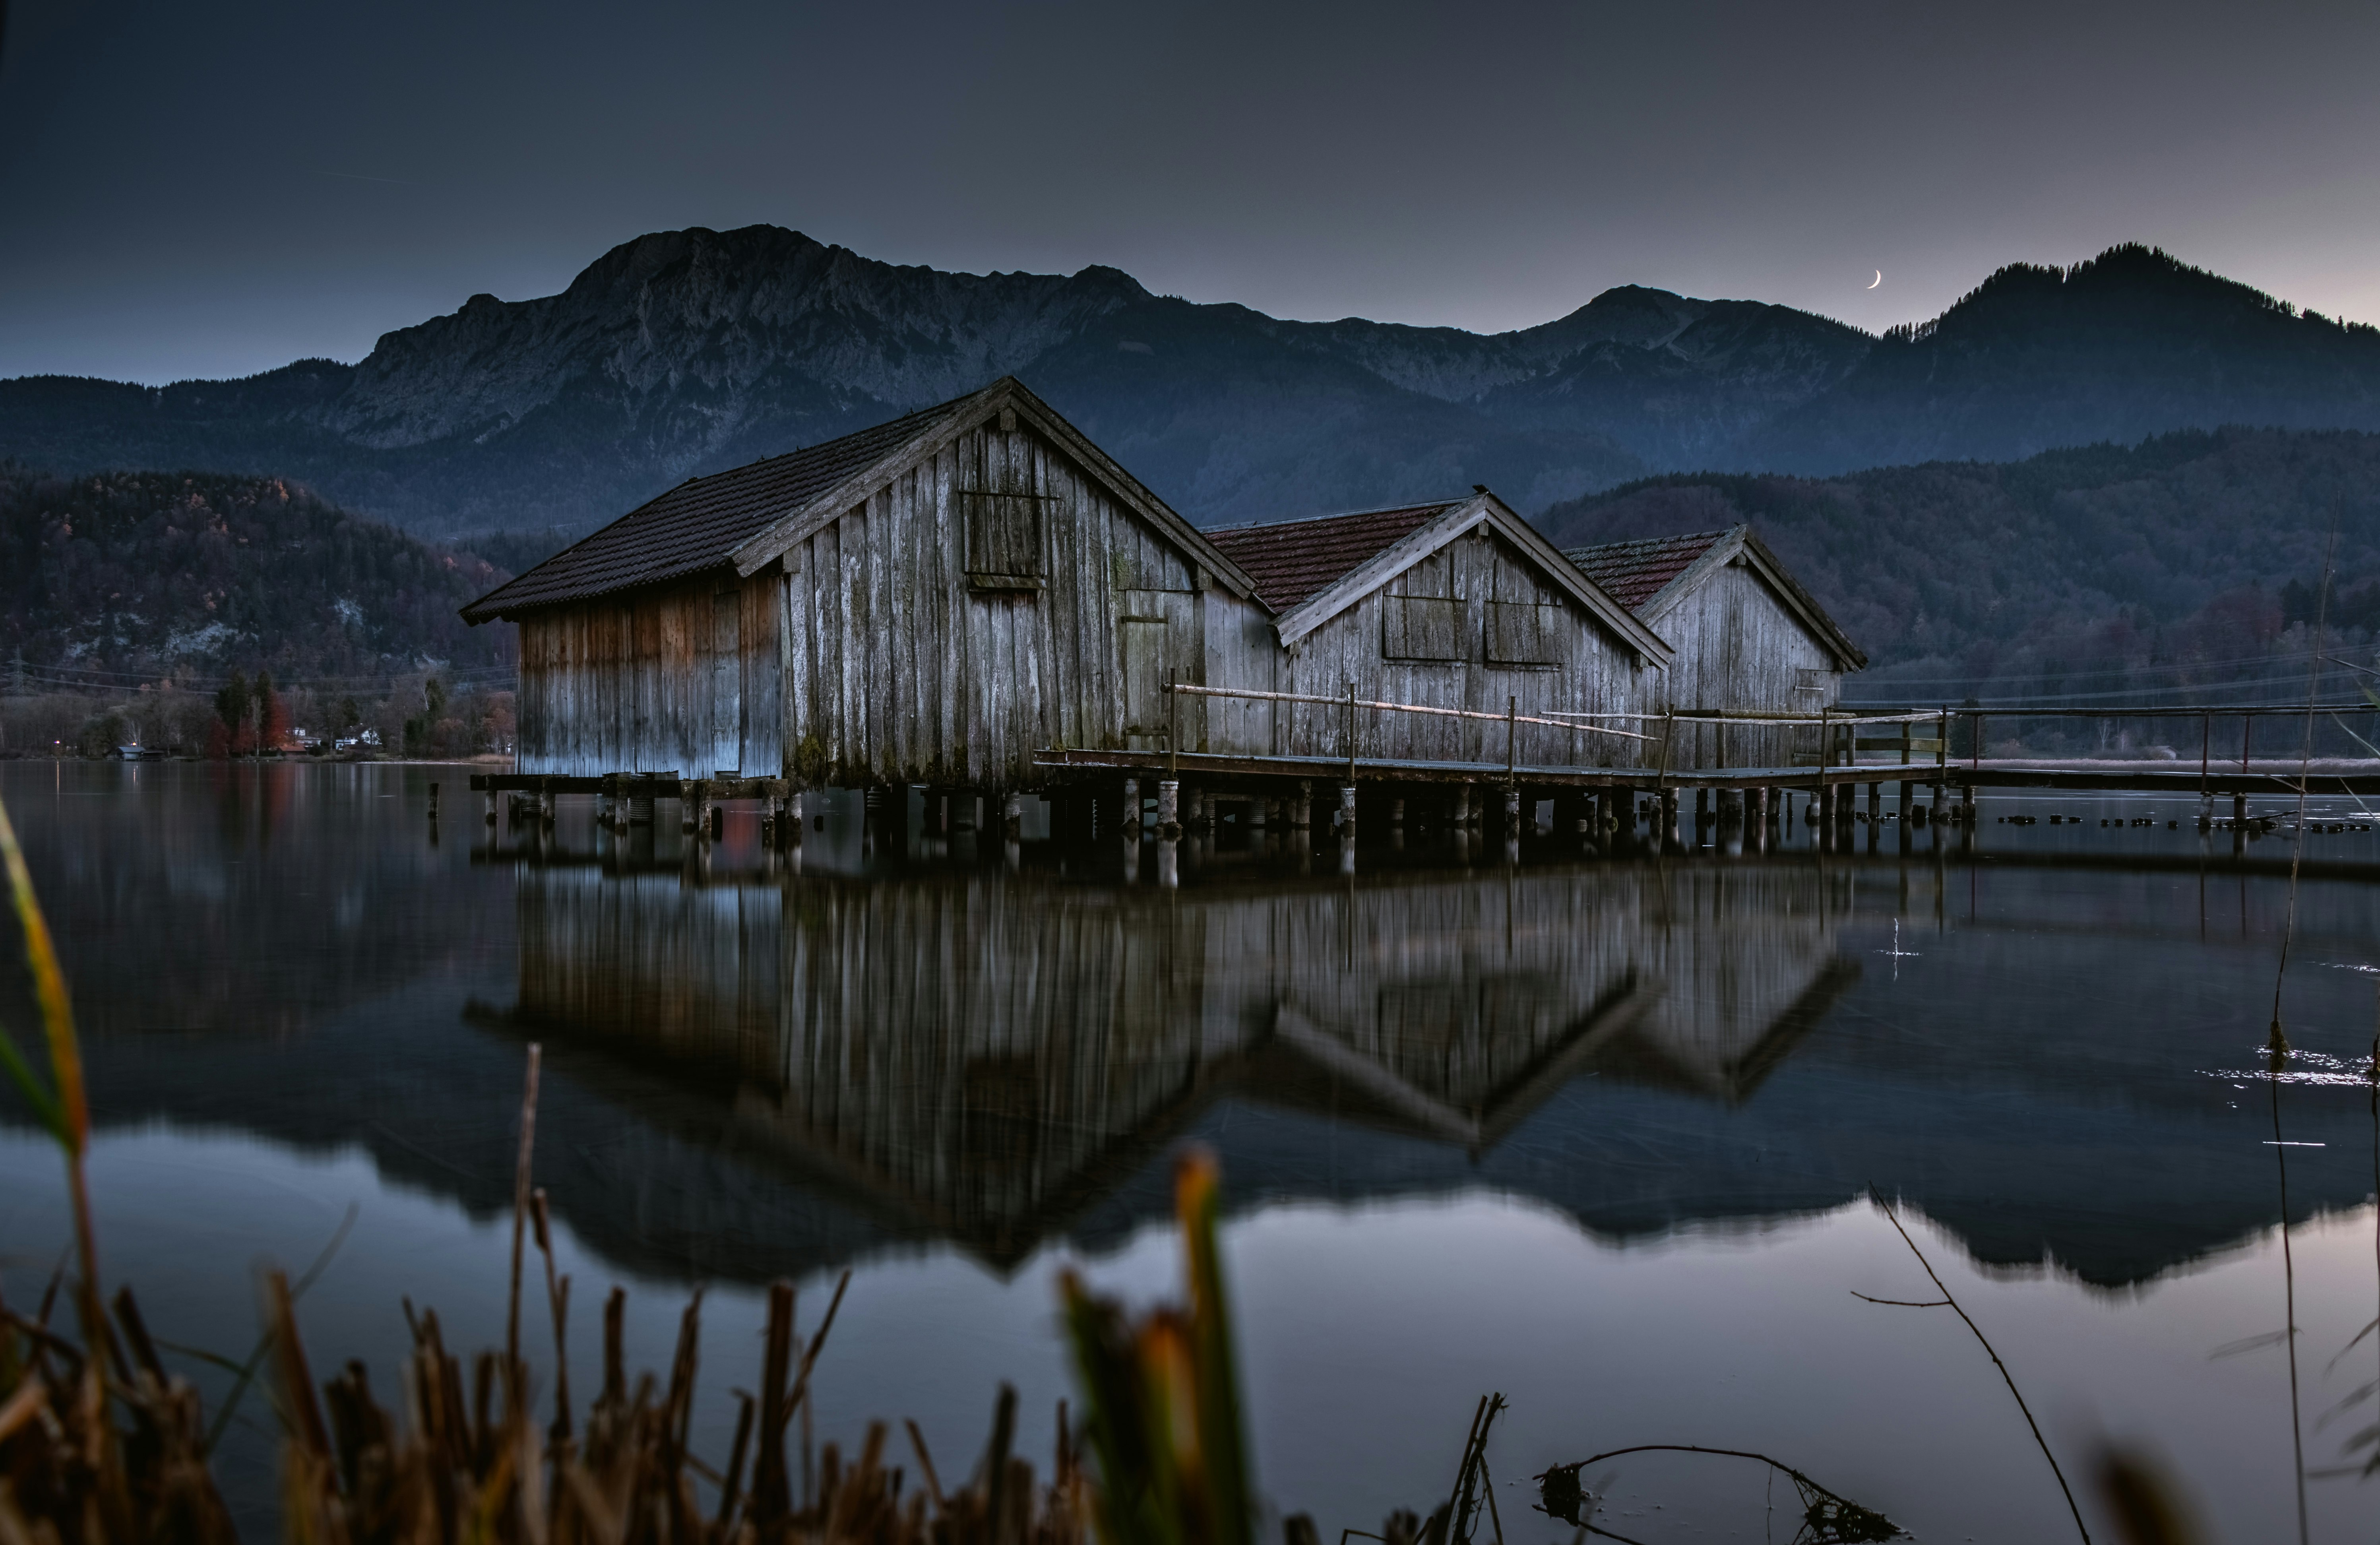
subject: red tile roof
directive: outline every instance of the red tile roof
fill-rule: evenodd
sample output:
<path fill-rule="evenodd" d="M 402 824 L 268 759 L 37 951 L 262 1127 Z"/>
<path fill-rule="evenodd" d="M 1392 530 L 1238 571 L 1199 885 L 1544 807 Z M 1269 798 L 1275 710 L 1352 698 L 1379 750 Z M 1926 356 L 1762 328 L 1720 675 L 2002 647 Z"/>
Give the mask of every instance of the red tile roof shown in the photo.
<path fill-rule="evenodd" d="M 1718 531 L 1643 539 L 1567 550 L 1562 554 L 1632 612 L 1637 612 L 1730 532 Z"/>
<path fill-rule="evenodd" d="M 1252 578 L 1259 599 L 1278 613 L 1288 612 L 1461 501 L 1442 501 L 1430 504 L 1206 531 L 1203 535 Z"/>
<path fill-rule="evenodd" d="M 575 602 L 725 566 L 741 546 L 779 518 L 894 451 L 910 439 L 958 414 L 979 392 L 826 443 L 682 483 L 522 574 L 462 610 L 466 621 L 475 624 L 540 606 Z"/>

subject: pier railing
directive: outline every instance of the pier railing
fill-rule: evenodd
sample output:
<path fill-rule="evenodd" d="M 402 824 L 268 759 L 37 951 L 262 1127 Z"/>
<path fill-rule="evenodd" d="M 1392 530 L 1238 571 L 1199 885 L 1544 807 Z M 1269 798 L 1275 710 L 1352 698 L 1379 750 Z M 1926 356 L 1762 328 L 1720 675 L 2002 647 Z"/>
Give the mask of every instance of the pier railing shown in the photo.
<path fill-rule="evenodd" d="M 1517 774 L 1518 727 L 1531 725 L 1626 739 L 1660 748 L 1659 776 L 1666 780 L 1676 728 L 1681 725 L 1741 724 L 1767 728 L 1819 727 L 1821 749 L 1815 764 L 1823 769 L 1852 764 L 1859 750 L 1888 747 L 1900 749 L 1904 765 L 1915 749 L 1933 750 L 1941 766 L 1949 745 L 1947 710 L 1795 712 L 1576 712 L 1549 710 L 1524 715 L 1518 712 L 1517 696 L 1509 697 L 1505 713 L 1359 698 L 1352 682 L 1340 696 L 1201 686 L 1168 681 L 1162 688 L 1172 701 L 1186 697 L 1303 704 L 1339 709 L 1343 712 L 1342 739 L 1351 783 L 1354 779 L 1360 747 L 1359 710 L 1501 723 L 1506 725 L 1506 776 Z M 1900 724 L 1904 734 L 1891 741 L 1855 739 L 1856 727 L 1867 724 Z M 1169 769 L 1178 765 L 1178 712 L 1170 713 L 1166 739 Z M 1935 738 L 1915 738 L 1907 734 L 1907 726 L 1936 720 L 1940 726 Z M 1616 721 L 1662 726 L 1658 734 L 1613 727 Z"/>
<path fill-rule="evenodd" d="M 2247 774 L 2255 760 L 2254 735 L 2258 719 L 2328 720 L 2341 714 L 2375 712 L 2373 701 L 2114 707 L 1994 705 L 1989 707 L 1856 705 L 1794 712 L 1680 710 L 1593 712 L 1545 710 L 1522 714 L 1514 696 L 1504 712 L 1362 698 L 1352 685 L 1337 695 L 1208 687 L 1169 681 L 1163 689 L 1173 697 L 1292 703 L 1340 710 L 1340 750 L 1352 771 L 1359 759 L 1363 713 L 1400 713 L 1506 724 L 1506 769 L 1517 766 L 1520 726 L 1536 726 L 1633 741 L 1659 760 L 1644 770 L 1667 777 L 1677 731 L 1693 726 L 1732 726 L 1761 729 L 1815 728 L 1818 745 L 1791 758 L 1794 765 L 1838 775 L 1851 768 L 1930 768 L 1937 782 L 1946 781 L 1957 763 L 1980 772 L 1992 723 L 2010 720 L 2199 721 L 2202 782 L 2234 764 L 2228 740 L 2221 757 L 2216 756 L 2217 720 L 2240 724 L 2237 772 Z M 2370 741 L 2341 724 L 2341 732 L 2363 756 L 2380 761 L 2380 735 Z M 1169 758 L 1179 740 L 1176 715 L 1169 722 L 1166 743 Z M 2133 760 L 2085 756 L 2082 760 Z"/>

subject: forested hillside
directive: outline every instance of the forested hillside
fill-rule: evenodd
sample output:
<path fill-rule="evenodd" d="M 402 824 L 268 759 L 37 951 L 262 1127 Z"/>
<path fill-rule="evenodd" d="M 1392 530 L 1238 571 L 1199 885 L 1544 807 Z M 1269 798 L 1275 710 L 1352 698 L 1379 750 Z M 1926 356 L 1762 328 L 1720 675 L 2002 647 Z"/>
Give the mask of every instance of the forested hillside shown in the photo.
<path fill-rule="evenodd" d="M 2231 430 L 2164 435 L 2136 445 L 2056 451 L 2014 463 L 1938 462 L 1819 479 L 1747 475 L 1680 475 L 1640 481 L 1546 510 L 1538 523 L 1561 546 L 1752 523 L 1870 654 L 1873 667 L 1849 688 L 1852 696 L 1923 701 L 2068 697 L 2078 702 L 2197 700 L 2218 692 L 2288 700 L 2304 694 L 2318 578 L 2335 540 L 2336 589 L 2324 612 L 2330 650 L 2367 665 L 2380 616 L 2380 435 Z M 2337 692 L 2351 692 L 2348 674 L 2333 672 Z"/>
<path fill-rule="evenodd" d="M 333 678 L 363 682 L 431 668 L 485 675 L 509 663 L 510 629 L 466 627 L 455 609 L 508 577 L 508 572 L 472 554 L 431 546 L 385 525 L 351 515 L 281 478 L 121 471 L 68 479 L 0 465 L 0 668 L 31 684 L 211 680 L 231 670 L 268 670 L 283 680 Z"/>

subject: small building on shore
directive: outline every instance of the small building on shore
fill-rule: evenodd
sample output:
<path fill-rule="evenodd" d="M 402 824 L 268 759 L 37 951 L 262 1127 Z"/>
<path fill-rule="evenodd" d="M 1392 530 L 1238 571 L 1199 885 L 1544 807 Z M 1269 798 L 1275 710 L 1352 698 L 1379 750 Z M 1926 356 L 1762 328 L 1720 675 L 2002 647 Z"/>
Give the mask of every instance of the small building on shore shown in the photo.
<path fill-rule="evenodd" d="M 1193 747 L 1208 733 L 1198 699 L 1172 702 L 1165 683 L 1271 679 L 1272 617 L 1245 572 L 1013 377 L 972 394 L 841 439 L 678 485 L 465 608 L 466 620 L 519 625 L 519 772 L 586 776 L 625 772 L 788 778 L 808 787 L 899 783 L 1014 789 L 1035 783 L 1034 751 L 1053 746 L 1148 748 L 1172 727 Z"/>
<path fill-rule="evenodd" d="M 1564 556 L 1673 647 L 1658 706 L 1677 711 L 1779 714 L 1815 713 L 1836 703 L 1844 674 L 1865 668 L 1866 657 L 1746 523 L 1725 530 L 1643 539 L 1567 550 Z M 1784 767 L 1802 758 L 1815 761 L 1820 739 L 1815 726 L 1768 728 L 1740 724 L 1680 725 L 1670 765 L 1676 767 Z"/>
<path fill-rule="evenodd" d="M 1627 714 L 1644 711 L 1672 652 L 1662 637 L 1595 583 L 1493 493 L 1481 487 L 1465 498 L 1208 531 L 1208 540 L 1253 583 L 1257 597 L 1274 612 L 1273 690 L 1302 695 L 1360 698 L 1501 716 Z M 1497 762 L 1507 759 L 1506 726 L 1488 720 L 1382 712 L 1363 716 L 1361 755 L 1415 760 Z M 1254 704 L 1233 734 L 1263 755 L 1327 755 L 1344 745 L 1340 712 L 1318 703 Z M 1639 741 L 1543 725 L 1523 725 L 1512 754 L 1521 764 L 1635 765 Z"/>

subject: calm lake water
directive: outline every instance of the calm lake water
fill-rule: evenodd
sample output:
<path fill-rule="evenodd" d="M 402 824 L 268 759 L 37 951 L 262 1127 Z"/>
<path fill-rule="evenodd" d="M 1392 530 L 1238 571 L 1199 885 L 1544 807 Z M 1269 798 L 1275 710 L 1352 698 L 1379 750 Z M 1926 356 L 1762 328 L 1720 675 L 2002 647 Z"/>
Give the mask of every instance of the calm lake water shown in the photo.
<path fill-rule="evenodd" d="M 705 1290 L 700 1449 L 724 1454 L 735 1386 L 755 1377 L 765 1283 L 793 1278 L 811 1324 L 844 1268 L 854 1281 L 818 1373 L 821 1441 L 914 1416 L 945 1470 L 972 1462 L 1000 1381 L 1021 1391 L 1040 1455 L 1066 1381 L 1052 1283 L 1065 1264 L 1140 1300 L 1175 1292 L 1169 1156 L 1186 1140 L 1220 1153 L 1229 1191 L 1228 1247 L 1262 1486 L 1279 1512 L 1312 1511 L 1329 1539 L 1444 1491 L 1479 1395 L 1511 1399 L 1489 1451 L 1504 1531 L 1516 1544 L 1572 1538 L 1528 1505 L 1546 1466 L 1642 1442 L 1767 1452 L 1935 1541 L 2070 1538 L 2059 1490 L 1989 1359 L 1950 1311 L 1867 1304 L 1937 1296 L 1870 1193 L 1885 1196 L 2006 1361 L 2078 1487 L 2109 1439 L 2160 1455 L 2230 1542 L 2281 1539 L 2296 1527 L 2282 1223 L 2293 1269 L 2307 1494 L 2316 1540 L 2368 1532 L 2380 1484 L 2318 1474 L 2355 1463 L 2380 1348 L 2355 1334 L 2380 1311 L 2379 1128 L 2366 1079 L 2379 994 L 2380 834 L 2310 834 L 2282 1004 L 2295 1053 L 2276 1085 L 2262 1054 L 2289 906 L 2289 834 L 2202 840 L 2180 800 L 1989 799 L 1970 857 L 1954 833 L 1863 830 L 1850 855 L 1694 856 L 1609 862 L 1366 830 L 1353 866 L 1253 846 L 1237 830 L 1177 856 L 1179 889 L 1159 886 L 1160 854 L 875 850 L 854 800 L 830 800 L 793 863 L 762 852 L 747 812 L 706 852 L 664 831 L 616 842 L 570 803 L 552 837 L 484 828 L 458 769 L 6 763 L 0 778 L 75 981 L 99 1134 L 91 1164 L 108 1280 L 136 1283 L 161 1338 L 238 1356 L 254 1340 L 257 1265 L 307 1266 L 353 1221 L 300 1308 L 318 1368 L 359 1356 L 392 1388 L 407 1300 L 441 1310 L 452 1345 L 502 1342 L 515 1125 L 527 1044 L 545 1048 L 536 1159 L 575 1282 L 574 1363 L 593 1352 L 603 1292 L 626 1287 L 632 1357 L 663 1367 L 687 1292 Z M 1595 1466 L 1605 1527 L 1644 1540 L 1787 1538 L 1794 1521 L 1755 1465 L 1648 1454 Z M 0 1094 L 0 1294 L 30 1307 L 67 1241 L 57 1160 Z M 221 1457 L 249 1537 L 271 1536 L 273 1437 L 252 1404 Z M 28 1025 L 11 933 L 0 1021 Z M 227 1381 L 178 1355 L 212 1404 Z"/>

